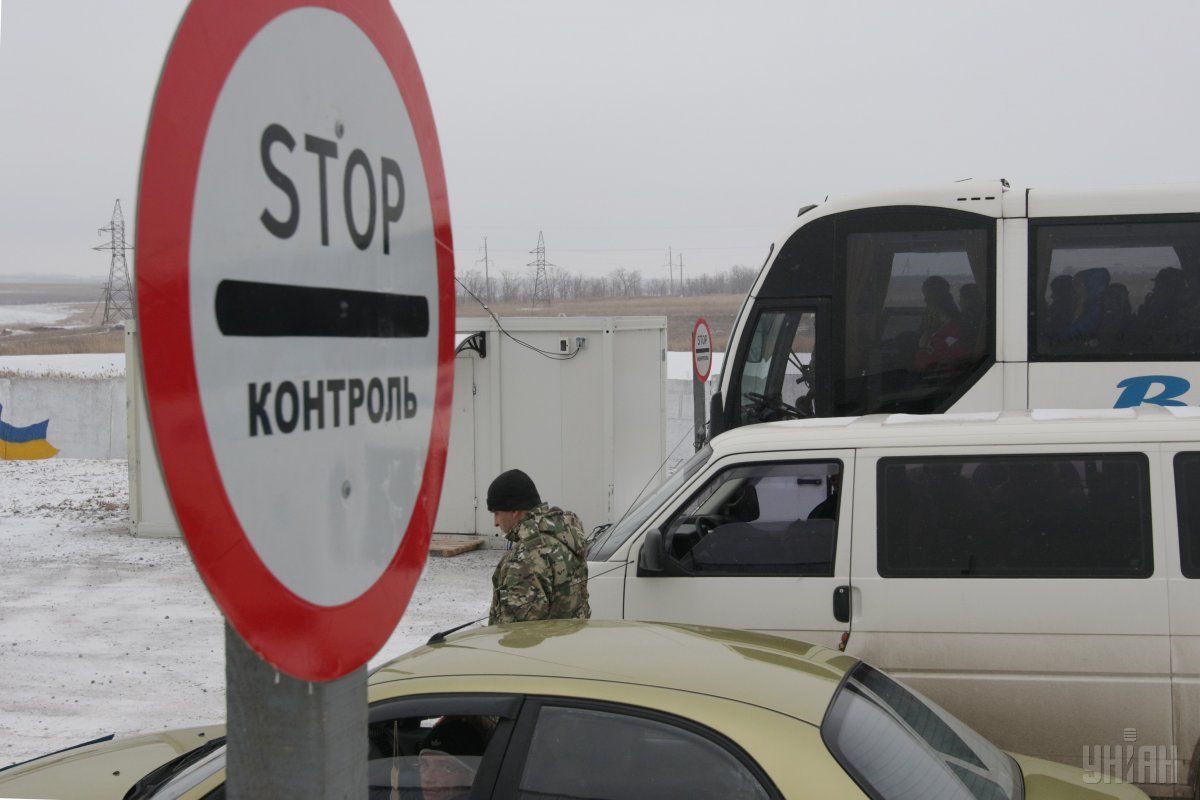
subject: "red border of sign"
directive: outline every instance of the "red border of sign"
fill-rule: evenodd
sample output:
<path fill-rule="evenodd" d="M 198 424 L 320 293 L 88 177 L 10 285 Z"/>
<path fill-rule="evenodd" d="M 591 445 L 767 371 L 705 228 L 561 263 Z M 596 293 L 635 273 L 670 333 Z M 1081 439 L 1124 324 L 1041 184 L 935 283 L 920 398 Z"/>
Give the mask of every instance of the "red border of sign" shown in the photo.
<path fill-rule="evenodd" d="M 217 604 L 248 645 L 273 666 L 300 679 L 323 681 L 338 678 L 361 666 L 384 645 L 406 608 L 425 561 L 444 474 L 453 386 L 454 266 L 447 190 L 434 121 L 419 67 L 399 20 L 387 0 L 193 0 L 180 23 L 166 60 L 151 111 L 141 169 L 136 230 L 138 320 L 148 406 L 164 477 L 194 562 Z M 201 408 L 190 325 L 188 248 L 201 152 L 218 96 L 235 62 L 255 34 L 279 15 L 300 7 L 325 8 L 346 16 L 365 33 L 389 66 L 412 120 L 429 190 L 436 243 L 439 293 L 438 364 L 434 414 L 427 459 L 416 506 L 398 551 L 376 583 L 356 599 L 335 607 L 318 606 L 297 596 L 272 575 L 248 541 L 223 486 Z"/>
<path fill-rule="evenodd" d="M 693 329 L 691 341 L 692 347 L 692 364 L 695 377 L 702 383 L 707 381 L 711 375 L 713 358 L 712 355 L 712 329 L 704 318 L 700 317 L 696 322 Z M 699 372 L 696 359 L 696 335 L 699 330 L 702 324 L 709 332 L 710 348 L 709 368 L 707 372 L 703 374 Z"/>

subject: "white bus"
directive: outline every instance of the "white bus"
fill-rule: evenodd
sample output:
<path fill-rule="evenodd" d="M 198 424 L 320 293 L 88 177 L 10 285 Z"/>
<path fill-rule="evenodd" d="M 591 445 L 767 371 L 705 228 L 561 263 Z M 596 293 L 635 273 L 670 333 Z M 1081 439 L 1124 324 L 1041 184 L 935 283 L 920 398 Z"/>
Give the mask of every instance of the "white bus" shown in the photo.
<path fill-rule="evenodd" d="M 800 417 L 1066 407 L 1076 408 L 1197 405 L 1200 396 L 1200 184 L 1085 191 L 1010 188 L 1007 182 L 970 180 L 933 189 L 890 192 L 832 200 L 802 209 L 794 225 L 775 244 L 735 323 L 711 416 L 714 433 L 749 423 Z"/>

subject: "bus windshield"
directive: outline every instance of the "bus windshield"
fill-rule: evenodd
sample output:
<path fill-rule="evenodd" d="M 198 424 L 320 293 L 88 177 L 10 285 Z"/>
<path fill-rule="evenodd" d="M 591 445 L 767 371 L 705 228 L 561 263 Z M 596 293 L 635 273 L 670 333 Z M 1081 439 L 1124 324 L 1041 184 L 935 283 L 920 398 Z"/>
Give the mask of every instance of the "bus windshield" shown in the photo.
<path fill-rule="evenodd" d="M 798 229 L 780 249 L 746 315 L 746 331 L 733 355 L 725 412 L 728 427 L 785 419 L 891 413 L 933 413 L 947 410 L 995 360 L 995 220 L 981 215 L 937 209 L 901 208 L 855 212 L 817 219 Z"/>

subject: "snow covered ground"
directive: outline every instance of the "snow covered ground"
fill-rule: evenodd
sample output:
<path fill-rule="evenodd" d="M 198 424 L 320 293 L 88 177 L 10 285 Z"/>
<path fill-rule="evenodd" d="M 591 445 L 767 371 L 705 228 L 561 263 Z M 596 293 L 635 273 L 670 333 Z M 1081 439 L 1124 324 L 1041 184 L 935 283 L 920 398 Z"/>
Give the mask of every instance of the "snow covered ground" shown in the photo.
<path fill-rule="evenodd" d="M 223 620 L 200 581 L 181 540 L 136 539 L 128 534 L 126 461 L 53 459 L 42 461 L 0 461 L 0 639 L 0 766 L 110 733 L 124 734 L 224 720 Z M 431 558 L 403 620 L 371 665 L 379 664 L 424 642 L 433 632 L 485 615 L 490 598 L 490 574 L 500 553 L 485 550 L 449 559 Z"/>
<path fill-rule="evenodd" d="M 0 356 L 0 374 L 10 373 L 33 376 L 110 377 L 123 375 L 125 368 L 125 355 L 111 354 L 44 355 L 18 356 Z M 668 380 L 692 380 L 692 357 L 689 351 L 669 351 L 668 356 Z M 712 376 L 719 375 L 723 366 L 724 353 L 713 353 Z M 23 308 L 19 306 L 8 307 L 0 306 L 0 314 L 10 309 Z M 461 334 L 456 343 L 466 336 Z M 0 316 L 0 325 L 4 321 Z"/>
<path fill-rule="evenodd" d="M 0 376 L 40 377 L 100 378 L 120 377 L 125 374 L 125 353 L 88 353 L 82 354 L 0 356 Z"/>

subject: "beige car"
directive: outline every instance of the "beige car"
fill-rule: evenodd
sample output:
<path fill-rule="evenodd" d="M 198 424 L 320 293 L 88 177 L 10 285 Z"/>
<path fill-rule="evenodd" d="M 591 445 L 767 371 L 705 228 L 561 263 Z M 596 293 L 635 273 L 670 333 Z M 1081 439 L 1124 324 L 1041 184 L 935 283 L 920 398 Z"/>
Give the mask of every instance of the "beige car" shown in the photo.
<path fill-rule="evenodd" d="M 370 676 L 369 777 L 371 798 L 557 798 L 686 800 L 872 798 L 879 800 L 1092 800 L 1146 797 L 1136 788 L 1065 766 L 1000 751 L 946 712 L 869 665 L 835 651 L 772 636 L 697 626 L 599 621 L 559 621 L 488 628 L 454 635 L 388 663 Z M 0 797 L 208 800 L 224 797 L 224 750 L 220 729 L 192 730 L 86 745 L 0 771 Z"/>

